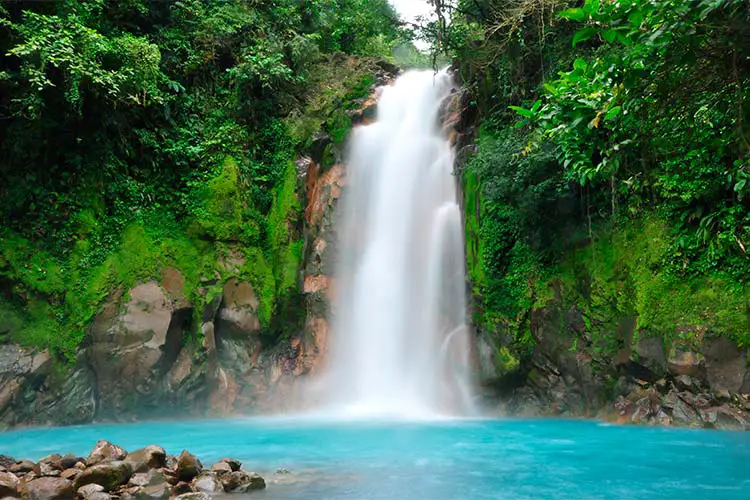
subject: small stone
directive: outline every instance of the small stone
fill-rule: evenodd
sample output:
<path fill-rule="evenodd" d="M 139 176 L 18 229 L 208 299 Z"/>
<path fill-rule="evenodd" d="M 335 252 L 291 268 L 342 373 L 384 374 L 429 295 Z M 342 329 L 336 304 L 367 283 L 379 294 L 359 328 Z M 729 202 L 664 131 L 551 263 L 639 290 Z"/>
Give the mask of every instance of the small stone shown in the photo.
<path fill-rule="evenodd" d="M 166 483 L 161 483 L 159 484 L 151 485 L 144 487 L 137 497 L 138 499 L 143 500 L 165 500 L 169 498 L 170 494 L 169 488 Z"/>
<path fill-rule="evenodd" d="M 70 469 L 65 469 L 60 475 L 62 478 L 72 480 L 79 475 L 81 471 L 79 469 L 75 468 L 68 468 Z"/>
<path fill-rule="evenodd" d="M 188 482 L 202 472 L 203 468 L 199 460 L 193 455 L 186 450 L 183 450 L 178 457 L 176 469 L 177 475 L 180 480 Z"/>
<path fill-rule="evenodd" d="M 205 493 L 201 492 L 192 492 L 188 493 L 182 494 L 176 497 L 176 499 L 183 500 L 211 500 L 211 496 Z"/>
<path fill-rule="evenodd" d="M 161 470 L 157 470 L 153 469 L 148 472 L 148 486 L 152 486 L 164 483 L 169 484 L 167 479 L 167 475 Z"/>
<path fill-rule="evenodd" d="M 74 493 L 73 482 L 69 480 L 56 477 L 42 477 L 26 483 L 24 488 L 25 492 L 24 498 L 31 500 L 67 500 L 72 498 Z"/>
<path fill-rule="evenodd" d="M 89 495 L 90 496 L 84 498 L 84 500 L 110 500 L 114 497 L 105 492 L 96 492 Z"/>
<path fill-rule="evenodd" d="M 193 492 L 193 488 L 189 483 L 185 482 L 179 482 L 173 486 L 172 491 L 172 495 L 178 496 L 187 493 Z"/>
<path fill-rule="evenodd" d="M 219 461 L 219 463 L 224 463 L 228 464 L 231 468 L 232 472 L 239 471 L 241 467 L 242 463 L 239 461 L 235 459 L 229 458 L 224 458 Z"/>
<path fill-rule="evenodd" d="M 95 465 L 105 461 L 120 461 L 126 458 L 127 454 L 126 450 L 105 440 L 100 440 L 95 445 L 87 460 L 87 465 Z"/>
<path fill-rule="evenodd" d="M 83 462 L 86 460 L 76 456 L 72 454 L 67 454 L 60 459 L 60 465 L 63 470 L 67 469 L 74 468 L 78 462 Z"/>
<path fill-rule="evenodd" d="M 80 487 L 77 490 L 77 496 L 87 500 L 92 497 L 92 495 L 99 493 L 104 493 L 104 487 L 98 484 L 91 483 Z"/>
<path fill-rule="evenodd" d="M 157 471 L 163 474 L 167 483 L 173 486 L 179 482 L 179 478 L 177 476 L 175 471 L 171 469 L 166 468 L 162 468 Z"/>
<path fill-rule="evenodd" d="M 0 466 L 4 467 L 6 470 L 8 469 L 13 465 L 18 462 L 17 460 L 9 456 L 5 455 L 0 455 Z"/>
<path fill-rule="evenodd" d="M 242 493 L 253 490 L 263 489 L 266 487 L 264 479 L 256 473 L 250 473 L 240 470 L 227 475 L 222 476 L 220 479 L 226 492 L 231 492 Z"/>
<path fill-rule="evenodd" d="M 49 477 L 56 476 L 60 476 L 60 470 L 53 464 L 44 462 L 40 462 L 38 465 L 40 469 L 40 475 Z"/>
<path fill-rule="evenodd" d="M 149 481 L 148 474 L 144 473 L 135 473 L 130 479 L 128 483 L 129 485 L 141 487 L 148 485 Z"/>
<path fill-rule="evenodd" d="M 43 458 L 39 461 L 39 465 L 42 466 L 44 472 L 44 466 L 60 471 L 61 471 L 65 468 L 62 465 L 62 461 L 63 457 L 58 454 L 54 454 Z"/>
<path fill-rule="evenodd" d="M 219 475 L 227 474 L 233 472 L 232 468 L 231 467 L 228 463 L 224 462 L 219 462 L 217 463 L 212 465 L 211 470 Z"/>
<path fill-rule="evenodd" d="M 207 493 L 211 494 L 222 493 L 224 492 L 224 486 L 216 477 L 213 473 L 207 472 L 203 472 L 193 480 L 192 485 L 194 491 Z"/>
<path fill-rule="evenodd" d="M 142 488 L 138 486 L 130 486 L 124 487 L 118 489 L 115 493 L 122 500 L 136 500 L 140 494 L 142 490 Z"/>
<path fill-rule="evenodd" d="M 278 475 L 286 475 L 291 474 L 291 471 L 288 469 L 284 468 L 280 468 L 275 471 L 275 473 Z"/>
<path fill-rule="evenodd" d="M 86 463 L 82 461 L 80 461 L 76 463 L 74 467 L 80 470 L 84 470 L 86 467 Z"/>

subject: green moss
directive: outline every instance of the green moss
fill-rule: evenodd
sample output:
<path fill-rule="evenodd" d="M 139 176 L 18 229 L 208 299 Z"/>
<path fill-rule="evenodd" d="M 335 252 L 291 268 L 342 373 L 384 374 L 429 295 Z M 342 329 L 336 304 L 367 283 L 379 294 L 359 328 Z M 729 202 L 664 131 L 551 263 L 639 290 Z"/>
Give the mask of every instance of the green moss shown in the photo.
<path fill-rule="evenodd" d="M 659 336 L 668 341 L 679 339 L 690 342 L 702 332 L 728 337 L 741 345 L 750 345 L 750 319 L 748 315 L 750 292 L 745 286 L 734 283 L 719 273 L 698 277 L 675 275 L 666 263 L 671 233 L 667 225 L 657 217 L 625 222 L 622 226 L 602 230 L 596 233 L 592 244 L 568 255 L 553 275 L 564 284 L 568 301 L 587 307 L 589 314 L 601 324 L 612 323 L 625 316 L 637 316 L 637 329 L 644 335 Z M 616 329 L 616 325 L 610 325 L 610 333 Z"/>
<path fill-rule="evenodd" d="M 508 348 L 504 346 L 501 346 L 496 349 L 495 356 L 496 369 L 500 376 L 515 372 L 520 368 L 520 362 L 518 358 L 514 356 Z"/>
<path fill-rule="evenodd" d="M 377 70 L 374 60 L 362 58 L 352 58 L 339 54 L 320 61 L 312 68 L 308 78 L 310 91 L 307 97 L 305 107 L 298 112 L 291 114 L 286 120 L 292 136 L 301 150 L 308 148 L 315 137 L 322 133 L 330 136 L 335 143 L 339 144 L 343 142 L 351 129 L 351 121 L 345 111 L 357 108 L 359 100 L 368 97 L 375 80 L 373 75 Z"/>
<path fill-rule="evenodd" d="M 486 277 L 484 272 L 483 251 L 483 241 L 480 235 L 480 219 L 482 214 L 481 197 L 478 175 L 471 169 L 465 169 L 463 175 L 463 188 L 465 208 L 466 255 L 469 274 L 472 283 L 476 286 L 482 286 L 486 281 Z"/>
<path fill-rule="evenodd" d="M 200 200 L 194 211 L 198 234 L 219 241 L 237 241 L 249 243 L 257 243 L 260 232 L 258 223 L 254 219 L 252 210 L 247 209 L 244 201 L 238 165 L 234 159 L 228 156 L 224 159 L 216 176 L 198 187 L 196 196 Z"/>
<path fill-rule="evenodd" d="M 260 249 L 254 247 L 250 247 L 245 249 L 246 262 L 243 270 L 243 274 L 250 282 L 253 286 L 259 302 L 258 312 L 258 318 L 263 326 L 269 325 L 272 316 L 274 304 L 276 300 L 276 284 L 272 268 L 271 267 Z"/>
<path fill-rule="evenodd" d="M 2 242 L 0 249 L 0 272 L 11 279 L 23 282 L 28 290 L 45 294 L 59 293 L 65 290 L 64 273 L 58 261 L 48 253 L 37 248 L 26 239 L 9 230 L 1 230 L 0 235 Z"/>

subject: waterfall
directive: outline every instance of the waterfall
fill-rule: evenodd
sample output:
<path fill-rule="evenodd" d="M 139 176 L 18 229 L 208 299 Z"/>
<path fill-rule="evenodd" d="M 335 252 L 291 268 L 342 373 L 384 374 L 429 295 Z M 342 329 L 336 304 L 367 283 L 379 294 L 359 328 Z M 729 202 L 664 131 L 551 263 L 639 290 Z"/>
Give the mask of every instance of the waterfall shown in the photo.
<path fill-rule="evenodd" d="M 330 354 L 324 386 L 326 406 L 346 415 L 413 417 L 468 414 L 470 407 L 469 360 L 469 337 L 465 314 L 466 306 L 462 226 L 453 173 L 454 154 L 447 138 L 441 134 L 440 106 L 453 87 L 448 72 L 414 71 L 406 73 L 382 92 L 375 123 L 354 129 L 347 167 L 350 180 L 338 210 L 338 256 Z"/>

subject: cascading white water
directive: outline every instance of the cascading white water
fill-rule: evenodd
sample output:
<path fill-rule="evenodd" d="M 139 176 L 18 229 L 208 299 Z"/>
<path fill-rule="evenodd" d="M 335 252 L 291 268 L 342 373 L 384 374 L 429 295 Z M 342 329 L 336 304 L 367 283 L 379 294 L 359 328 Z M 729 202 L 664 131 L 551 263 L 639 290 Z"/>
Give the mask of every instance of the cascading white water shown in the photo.
<path fill-rule="evenodd" d="M 466 308 L 462 228 L 453 172 L 453 151 L 439 124 L 440 104 L 451 92 L 452 82 L 448 72 L 415 71 L 405 73 L 391 86 L 385 88 L 379 102 L 376 122 L 354 130 L 348 167 L 349 183 L 339 210 L 339 259 L 336 278 L 336 299 L 333 306 L 333 335 L 324 393 L 329 407 L 345 415 L 415 417 L 442 415 L 463 415 L 470 412 L 469 341 L 465 315 Z"/>

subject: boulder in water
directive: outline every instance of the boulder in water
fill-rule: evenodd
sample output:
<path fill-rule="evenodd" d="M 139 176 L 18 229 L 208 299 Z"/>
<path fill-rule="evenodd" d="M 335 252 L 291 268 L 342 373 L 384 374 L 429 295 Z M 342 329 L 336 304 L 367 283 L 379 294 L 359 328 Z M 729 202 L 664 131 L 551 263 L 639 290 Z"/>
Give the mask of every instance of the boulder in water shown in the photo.
<path fill-rule="evenodd" d="M 188 482 L 202 472 L 203 468 L 201 462 L 193 455 L 186 450 L 183 450 L 177 459 L 176 471 L 178 478 L 182 481 Z"/>
<path fill-rule="evenodd" d="M 73 482 L 69 480 L 57 477 L 42 477 L 33 480 L 25 484 L 24 488 L 24 498 L 31 500 L 68 500 L 72 498 L 74 493 Z"/>
<path fill-rule="evenodd" d="M 226 492 L 235 493 L 243 493 L 254 490 L 266 489 L 265 480 L 257 474 L 240 470 L 224 476 L 220 477 L 222 483 Z"/>
<path fill-rule="evenodd" d="M 95 445 L 87 460 L 87 465 L 95 465 L 105 461 L 120 461 L 126 458 L 128 454 L 126 450 L 105 440 L 100 440 Z"/>
<path fill-rule="evenodd" d="M 233 470 L 229 464 L 225 462 L 219 462 L 212 465 L 211 470 L 213 472 L 220 476 L 226 474 L 233 472 Z"/>
<path fill-rule="evenodd" d="M 193 480 L 192 485 L 194 491 L 212 494 L 224 493 L 224 487 L 214 473 L 210 472 L 203 472 Z"/>
<path fill-rule="evenodd" d="M 231 458 L 223 458 L 217 463 L 225 463 L 230 466 L 232 472 L 240 470 L 242 463 L 238 460 Z"/>

